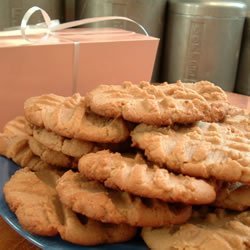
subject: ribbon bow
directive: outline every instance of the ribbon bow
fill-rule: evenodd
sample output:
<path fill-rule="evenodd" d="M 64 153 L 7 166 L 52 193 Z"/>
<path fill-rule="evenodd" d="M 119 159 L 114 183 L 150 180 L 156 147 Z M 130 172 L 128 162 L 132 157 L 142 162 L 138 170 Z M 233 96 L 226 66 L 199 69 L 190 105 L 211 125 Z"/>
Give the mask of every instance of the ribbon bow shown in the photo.
<path fill-rule="evenodd" d="M 112 20 L 122 20 L 134 23 L 135 24 L 148 36 L 148 34 L 144 27 L 135 21 L 129 18 L 125 17 L 117 16 L 113 16 L 99 17 L 89 18 L 73 21 L 61 24 L 59 23 L 53 23 L 47 12 L 39 7 L 35 6 L 27 10 L 27 12 L 25 13 L 21 22 L 21 31 L 22 37 L 26 40 L 30 42 L 37 42 L 42 40 L 46 40 L 55 31 L 57 31 L 82 25 L 87 24 L 105 21 Z M 28 37 L 26 33 L 26 31 L 28 27 L 28 22 L 31 16 L 38 11 L 40 11 L 44 19 L 46 27 L 45 29 L 45 33 L 41 38 L 37 40 L 33 40 Z"/>

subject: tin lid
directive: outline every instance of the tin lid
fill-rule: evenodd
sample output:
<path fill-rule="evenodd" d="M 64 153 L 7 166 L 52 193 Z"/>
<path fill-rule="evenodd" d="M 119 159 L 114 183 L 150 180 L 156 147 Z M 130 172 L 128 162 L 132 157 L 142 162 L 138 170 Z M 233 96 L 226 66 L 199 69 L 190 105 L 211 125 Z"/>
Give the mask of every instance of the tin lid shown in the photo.
<path fill-rule="evenodd" d="M 174 13 L 179 14 L 185 14 L 199 16 L 208 16 L 221 18 L 244 17 L 245 17 L 246 13 L 246 5 L 244 2 L 236 1 L 218 1 L 190 0 L 170 0 L 169 3 L 169 10 Z"/>

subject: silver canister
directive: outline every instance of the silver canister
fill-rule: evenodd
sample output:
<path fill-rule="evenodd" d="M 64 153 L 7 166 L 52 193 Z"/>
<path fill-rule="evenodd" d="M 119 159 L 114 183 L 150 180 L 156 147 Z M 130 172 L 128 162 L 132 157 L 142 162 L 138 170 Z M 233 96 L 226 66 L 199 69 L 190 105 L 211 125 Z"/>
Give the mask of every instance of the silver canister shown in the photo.
<path fill-rule="evenodd" d="M 22 19 L 26 11 L 30 8 L 34 6 L 37 6 L 45 10 L 49 15 L 51 19 L 59 19 L 60 21 L 64 21 L 63 12 L 64 5 L 62 1 L 60 0 L 1 0 L 0 3 L 0 30 L 8 29 L 9 28 L 13 27 L 20 26 L 21 22 Z M 29 24 L 36 24 L 44 21 L 41 14 L 34 14 L 31 18 Z"/>
<path fill-rule="evenodd" d="M 65 14 L 64 13 L 65 22 L 67 22 L 75 20 L 75 0 L 64 0 Z"/>
<path fill-rule="evenodd" d="M 234 88 L 241 42 L 243 26 L 246 12 L 246 6 L 243 2 L 227 1 L 214 1 L 192 0 L 171 0 L 169 1 L 164 54 L 164 59 L 162 71 L 162 81 L 174 82 L 179 79 L 185 82 L 192 82 L 202 80 L 208 80 L 213 82 L 228 91 L 233 91 Z"/>
<path fill-rule="evenodd" d="M 152 78 L 153 82 L 159 81 L 159 74 L 161 55 L 161 49 L 163 44 L 161 40 L 163 36 L 164 31 L 166 8 L 167 0 L 100 0 L 76 0 L 76 19 L 103 16 L 124 16 L 132 19 L 136 21 L 142 25 L 146 29 L 150 36 L 152 36 L 160 38 L 160 42 L 157 55 Z M 116 21 L 112 21 L 102 22 L 94 24 L 89 25 L 88 27 L 112 27 L 124 29 L 142 33 L 141 30 L 135 25 L 124 21 L 118 20 Z"/>
<path fill-rule="evenodd" d="M 236 81 L 235 88 L 235 92 L 246 95 L 250 96 L 250 0 L 248 0 L 244 2 L 248 3 L 247 4 L 247 13 L 244 28 L 242 40 L 241 50 L 240 54 L 239 63 Z"/>

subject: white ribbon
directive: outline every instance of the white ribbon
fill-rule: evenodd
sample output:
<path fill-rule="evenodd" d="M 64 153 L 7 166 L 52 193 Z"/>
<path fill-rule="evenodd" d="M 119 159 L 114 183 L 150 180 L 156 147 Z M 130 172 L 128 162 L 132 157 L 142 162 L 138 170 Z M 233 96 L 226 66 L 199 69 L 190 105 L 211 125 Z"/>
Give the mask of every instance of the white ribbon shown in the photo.
<path fill-rule="evenodd" d="M 28 27 L 28 25 L 27 25 L 30 18 L 35 12 L 40 11 L 44 19 L 45 23 L 47 27 L 45 29 L 45 35 L 38 41 L 45 40 L 49 37 L 49 36 L 51 32 L 51 20 L 47 12 L 40 8 L 36 6 L 35 6 L 31 8 L 25 13 L 23 18 L 21 22 L 21 33 L 24 39 L 31 42 L 35 42 L 38 40 L 32 40 L 26 35 L 26 31 Z"/>
<path fill-rule="evenodd" d="M 28 41 L 32 42 L 36 42 L 48 39 L 49 36 L 55 31 L 57 31 L 82 25 L 87 24 L 105 21 L 114 20 L 122 20 L 134 23 L 135 24 L 144 32 L 147 37 L 149 35 L 148 34 L 144 27 L 135 21 L 129 18 L 125 17 L 117 16 L 113 16 L 99 17 L 89 18 L 73 21 L 61 24 L 55 24 L 53 25 L 49 16 L 47 12 L 39 7 L 35 6 L 29 9 L 25 14 L 21 22 L 21 33 L 23 38 Z M 31 16 L 38 11 L 40 11 L 44 19 L 46 27 L 45 30 L 45 34 L 39 39 L 33 40 L 35 39 L 31 39 L 27 36 L 26 31 L 28 27 L 28 22 Z"/>

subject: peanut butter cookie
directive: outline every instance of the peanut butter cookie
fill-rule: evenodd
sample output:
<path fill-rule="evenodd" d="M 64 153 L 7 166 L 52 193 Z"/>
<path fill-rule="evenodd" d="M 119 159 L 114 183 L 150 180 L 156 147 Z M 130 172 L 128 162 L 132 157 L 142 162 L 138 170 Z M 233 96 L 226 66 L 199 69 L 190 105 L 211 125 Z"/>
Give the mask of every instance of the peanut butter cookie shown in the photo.
<path fill-rule="evenodd" d="M 80 158 L 78 166 L 80 173 L 88 178 L 102 182 L 107 187 L 120 189 L 143 197 L 160 199 L 164 201 L 177 202 L 182 202 L 188 204 L 205 204 L 213 202 L 216 194 L 213 186 L 203 180 L 199 180 L 188 176 L 176 175 L 155 165 L 151 166 L 144 161 L 141 157 L 125 157 L 118 153 L 111 153 L 106 150 L 88 154 Z"/>
<path fill-rule="evenodd" d="M 157 227 L 170 224 L 179 224 L 185 222 L 191 215 L 191 206 L 179 205 L 173 204 L 169 205 L 161 201 L 154 199 L 149 199 L 137 197 L 125 192 L 105 188 L 102 184 L 95 181 L 91 181 L 81 177 L 79 173 L 75 173 L 69 170 L 59 180 L 56 188 L 62 203 L 69 207 L 74 211 L 83 214 L 90 218 L 104 222 L 119 224 L 124 223 L 134 226 L 148 226 Z"/>
<path fill-rule="evenodd" d="M 215 179 L 233 182 L 239 181 L 246 183 L 250 183 L 250 140 L 240 133 L 231 132 L 231 127 L 225 126 L 219 123 L 199 122 L 189 126 L 176 126 L 172 128 L 168 127 L 163 128 L 141 124 L 136 127 L 131 133 L 133 145 L 143 150 L 148 159 L 160 165 L 176 172 L 196 177 L 207 178 L 214 177 Z"/>
<path fill-rule="evenodd" d="M 16 215 L 20 223 L 24 229 L 32 233 L 45 236 L 53 236 L 59 233 L 57 229 L 60 222 L 55 209 L 54 205 L 57 201 L 56 200 L 57 194 L 55 189 L 49 185 L 46 185 L 38 176 L 46 176 L 50 171 L 36 172 L 32 172 L 25 168 L 17 171 L 5 185 L 3 190 L 4 192 L 5 199 L 8 204 L 10 208 Z M 51 178 L 48 177 L 48 181 L 55 182 L 55 179 L 53 175 L 50 175 Z"/>
<path fill-rule="evenodd" d="M 39 127 L 44 127 L 48 130 L 52 131 L 62 136 L 96 142 L 106 143 L 123 141 L 129 137 L 129 133 L 124 121 L 120 118 L 110 119 L 100 116 L 88 111 L 85 104 L 85 98 L 76 93 L 70 97 L 64 97 L 52 94 L 49 94 L 35 97 L 32 97 L 25 101 L 24 108 L 25 118 L 31 123 Z"/>
<path fill-rule="evenodd" d="M 246 250 L 250 249 L 250 212 L 248 211 L 236 214 L 230 214 L 223 210 L 219 210 L 213 213 L 210 213 L 205 216 L 195 216 L 185 224 L 176 226 L 176 225 L 163 228 L 144 228 L 142 231 L 142 237 L 150 249 L 159 249 L 170 250 L 174 249 L 183 250 L 209 250 L 213 249 L 228 250 L 233 250 L 237 249 Z"/>
<path fill-rule="evenodd" d="M 192 84 L 187 84 L 179 82 L 174 84 L 169 84 L 165 83 L 158 85 L 153 85 L 147 82 L 142 82 L 139 84 L 133 84 L 129 82 L 126 82 L 121 85 L 100 85 L 96 88 L 88 93 L 86 97 L 87 104 L 94 113 L 108 117 L 122 117 L 126 120 L 137 123 L 142 123 L 154 125 L 170 125 L 174 123 L 192 123 L 201 120 L 218 121 L 223 119 L 227 111 L 227 97 L 222 89 L 209 82 L 201 82 Z"/>

